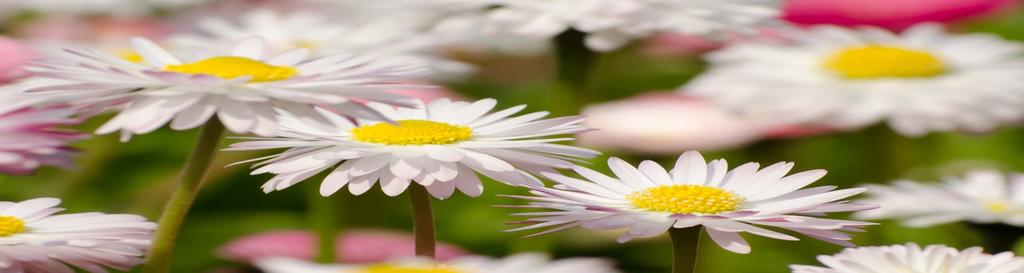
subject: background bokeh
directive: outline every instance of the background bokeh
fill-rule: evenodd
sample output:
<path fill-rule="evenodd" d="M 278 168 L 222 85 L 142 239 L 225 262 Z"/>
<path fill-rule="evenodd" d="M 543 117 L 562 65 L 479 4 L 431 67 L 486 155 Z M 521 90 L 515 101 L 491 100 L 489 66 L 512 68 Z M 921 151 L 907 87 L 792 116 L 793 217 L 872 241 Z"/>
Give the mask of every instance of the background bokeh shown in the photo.
<path fill-rule="evenodd" d="M 704 152 L 707 158 L 725 158 L 732 162 L 796 162 L 796 170 L 827 169 L 830 173 L 820 183 L 846 187 L 906 178 L 934 180 L 978 165 L 1012 171 L 1024 171 L 1024 128 L 1005 128 L 983 135 L 937 133 L 914 139 L 898 136 L 883 126 L 856 132 L 764 140 L 739 148 Z M 193 143 L 195 132 L 164 131 L 138 136 L 126 143 L 119 142 L 116 135 L 93 136 L 74 145 L 81 150 L 77 168 L 67 171 L 48 167 L 33 177 L 0 177 L 0 200 L 18 200 L 46 196 L 61 197 L 69 211 L 94 211 L 136 213 L 155 220 Z M 473 199 L 460 195 L 434 203 L 440 240 L 459 245 L 475 253 L 498 256 L 523 251 L 545 251 L 559 257 L 582 256 L 612 257 L 624 271 L 632 273 L 665 272 L 670 264 L 667 238 L 640 240 L 620 245 L 613 239 L 618 235 L 576 229 L 535 238 L 519 239 L 527 233 L 504 232 L 515 211 L 492 205 L 520 203 L 498 194 L 518 194 L 524 191 L 491 181 L 482 197 Z M 269 177 L 249 175 L 245 165 L 215 168 L 184 228 L 176 255 L 175 272 L 208 272 L 241 266 L 215 256 L 216 248 L 240 236 L 271 230 L 308 228 L 305 196 L 317 183 L 305 183 L 274 194 L 263 194 L 258 186 Z M 550 110 L 556 114 L 572 114 L 578 109 L 576 97 L 553 78 L 556 63 L 550 56 L 464 56 L 464 61 L 478 65 L 480 72 L 468 79 L 443 84 L 466 98 L 497 98 L 502 108 L 526 103 L 532 111 Z M 630 48 L 602 56 L 598 82 L 594 84 L 598 101 L 612 101 L 656 90 L 672 90 L 685 83 L 705 66 L 695 52 L 663 52 L 650 50 L 651 44 L 639 43 Z M 815 264 L 815 255 L 836 253 L 842 248 L 813 240 L 788 242 L 747 235 L 754 252 L 741 258 L 709 243 L 703 246 L 699 272 L 789 273 L 788 264 Z M 378 190 L 357 197 L 342 193 L 332 197 L 342 229 L 366 228 L 409 231 L 411 224 L 408 197 L 388 198 Z M 922 244 L 940 243 L 960 248 L 979 244 L 981 238 L 963 225 L 953 224 L 921 229 L 909 229 L 894 222 L 883 222 L 881 227 L 870 228 L 854 241 L 859 245 L 880 245 L 913 241 Z M 955 31 L 994 33 L 1011 40 L 1024 41 L 1024 8 L 1018 7 L 993 15 L 954 24 Z M 618 156 L 635 163 L 642 159 L 656 159 L 666 164 L 675 158 L 607 150 L 607 155 L 593 160 L 592 167 L 602 169 L 607 156 Z M 252 152 L 223 152 L 217 156 L 217 167 L 259 155 Z M 105 118 L 95 118 L 77 128 L 85 131 L 94 130 Z"/>

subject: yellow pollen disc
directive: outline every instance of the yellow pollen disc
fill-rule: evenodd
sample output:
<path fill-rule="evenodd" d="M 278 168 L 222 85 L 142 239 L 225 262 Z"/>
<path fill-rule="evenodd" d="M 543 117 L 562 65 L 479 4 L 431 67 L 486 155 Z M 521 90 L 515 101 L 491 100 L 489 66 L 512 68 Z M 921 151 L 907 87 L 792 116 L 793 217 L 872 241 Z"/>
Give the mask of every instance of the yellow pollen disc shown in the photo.
<path fill-rule="evenodd" d="M 848 79 L 906 78 L 920 78 L 937 76 L 947 72 L 946 64 L 936 56 L 928 52 L 889 46 L 875 45 L 866 46 L 846 49 L 832 55 L 826 62 L 825 66 L 829 69 Z"/>
<path fill-rule="evenodd" d="M 471 127 L 452 125 L 444 123 L 425 120 L 401 120 L 394 124 L 385 122 L 353 128 L 351 132 L 355 140 L 363 142 L 390 145 L 438 145 L 458 143 L 470 139 L 473 133 Z"/>
<path fill-rule="evenodd" d="M 267 82 L 284 80 L 292 77 L 298 74 L 298 70 L 292 67 L 271 65 L 260 61 L 243 57 L 231 56 L 221 56 L 181 65 L 168 65 L 163 69 L 167 71 L 189 74 L 202 74 L 213 75 L 225 79 L 232 79 L 244 76 L 252 76 L 250 82 Z"/>
<path fill-rule="evenodd" d="M 376 266 L 370 267 L 360 273 L 461 273 L 461 272 L 442 266 L 426 268 L 400 267 L 381 265 L 383 266 Z"/>
<path fill-rule="evenodd" d="M 663 185 L 630 194 L 627 197 L 636 207 L 652 211 L 681 214 L 717 214 L 735 211 L 739 208 L 743 201 L 742 197 L 725 190 L 713 187 L 698 185 Z"/>
<path fill-rule="evenodd" d="M 139 54 L 135 51 L 131 50 L 124 50 L 117 53 L 117 57 L 118 57 L 124 60 L 134 63 L 140 63 L 144 61 L 144 58 Z"/>
<path fill-rule="evenodd" d="M 1003 202 L 988 202 L 985 204 L 985 208 L 992 212 L 999 213 L 1006 212 L 1010 210 L 1010 206 L 1007 203 Z"/>
<path fill-rule="evenodd" d="M 20 219 L 15 217 L 7 216 L 0 216 L 0 237 L 8 236 L 20 233 L 25 230 L 24 222 Z"/>

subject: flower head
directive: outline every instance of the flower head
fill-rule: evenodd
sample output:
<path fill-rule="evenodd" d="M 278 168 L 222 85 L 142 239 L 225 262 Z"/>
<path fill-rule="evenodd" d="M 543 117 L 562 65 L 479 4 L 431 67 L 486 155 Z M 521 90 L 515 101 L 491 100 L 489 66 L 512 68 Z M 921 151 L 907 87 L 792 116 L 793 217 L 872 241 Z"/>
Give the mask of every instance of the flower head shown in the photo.
<path fill-rule="evenodd" d="M 472 257 L 463 257 L 440 263 L 419 259 L 395 260 L 387 263 L 377 264 L 351 265 L 340 264 L 336 265 L 324 265 L 285 258 L 269 258 L 258 262 L 259 268 L 269 273 L 408 273 L 412 272 L 421 273 L 521 273 L 525 272 L 544 273 L 576 273 L 580 272 L 597 273 L 618 273 L 611 263 L 601 259 L 581 258 L 573 258 L 553 261 L 543 254 L 520 254 L 504 258 Z"/>
<path fill-rule="evenodd" d="M 73 157 L 75 150 L 69 146 L 69 142 L 82 138 L 82 134 L 57 128 L 60 126 L 77 124 L 79 120 L 70 117 L 76 112 L 65 106 L 56 106 L 38 107 L 34 105 L 38 100 L 17 94 L 14 90 L 5 89 L 0 91 L 0 138 L 0 173 L 14 175 L 27 175 L 44 165 L 56 166 L 66 168 L 70 168 L 73 164 Z"/>
<path fill-rule="evenodd" d="M 674 228 L 705 227 L 710 237 L 720 246 L 736 253 L 749 253 L 750 247 L 738 233 L 745 232 L 782 240 L 799 240 L 795 237 L 760 227 L 765 226 L 788 230 L 832 243 L 848 246 L 851 237 L 843 231 L 859 231 L 861 227 L 872 223 L 821 218 L 826 213 L 864 210 L 872 207 L 846 201 L 843 199 L 864 192 L 862 188 L 838 190 L 831 186 L 802 189 L 826 175 L 824 170 L 813 170 L 785 176 L 793 168 L 793 163 L 777 163 L 760 170 L 758 163 L 747 163 L 729 171 L 724 160 L 717 160 L 707 163 L 699 153 L 691 151 L 683 154 L 670 172 L 652 161 L 643 161 L 637 169 L 619 158 L 609 158 L 608 165 L 617 177 L 609 177 L 592 170 L 580 167 L 573 168 L 584 179 L 579 179 L 554 173 L 543 174 L 558 183 L 554 188 L 531 187 L 532 196 L 513 196 L 531 202 L 523 208 L 543 208 L 551 211 L 522 213 L 517 215 L 529 217 L 526 221 L 529 225 L 515 230 L 551 228 L 537 235 L 579 226 L 589 229 L 629 229 L 618 238 L 621 243 L 636 238 L 654 237 Z"/>
<path fill-rule="evenodd" d="M 224 246 L 219 250 L 220 256 L 236 261 L 252 263 L 265 259 L 277 257 L 285 257 L 303 260 L 312 260 L 315 255 L 316 243 L 316 234 L 306 231 L 274 231 L 247 236 L 233 241 Z M 366 231 L 354 230 L 345 232 L 338 237 L 335 245 L 338 250 L 336 260 L 340 262 L 361 264 L 386 262 L 395 259 L 414 257 L 414 244 L 413 239 L 410 235 L 401 233 L 380 231 Z M 459 247 L 442 243 L 437 246 L 437 258 L 442 261 L 468 255 Z"/>
<path fill-rule="evenodd" d="M 903 272 L 928 273 L 959 273 L 963 272 L 980 273 L 1015 272 L 1024 271 L 1024 259 L 1017 257 L 1012 252 L 1007 252 L 994 255 L 985 254 L 980 247 L 974 247 L 962 251 L 942 245 L 931 245 L 923 248 L 915 244 L 911 244 L 876 247 L 865 247 L 845 249 L 839 254 L 828 256 L 819 256 L 819 260 L 825 267 L 798 265 L 791 266 L 792 273 L 880 273 Z"/>
<path fill-rule="evenodd" d="M 341 55 L 307 60 L 309 49 L 298 49 L 270 55 L 261 37 L 250 37 L 229 48 L 217 50 L 204 50 L 187 58 L 180 58 L 165 51 L 151 41 L 139 38 L 132 40 L 133 48 L 143 59 L 136 64 L 102 52 L 70 50 L 61 58 L 47 59 L 30 69 L 39 75 L 21 84 L 24 91 L 60 101 L 96 108 L 123 106 L 121 113 L 98 129 L 98 133 L 121 131 L 124 136 L 148 133 L 169 123 L 172 129 L 185 130 L 200 126 L 215 116 L 230 130 L 237 133 L 253 133 L 259 135 L 275 135 L 279 128 L 275 111 L 283 111 L 302 118 L 323 119 L 313 110 L 314 106 L 321 106 L 352 116 L 371 119 L 384 119 L 380 114 L 358 102 L 368 100 L 402 105 L 403 96 L 382 91 L 398 87 L 400 82 L 422 76 L 424 72 L 421 62 L 405 58 Z"/>
<path fill-rule="evenodd" d="M 891 185 L 869 185 L 869 196 L 863 202 L 880 205 L 879 209 L 861 212 L 855 215 L 860 218 L 873 219 L 903 219 L 908 226 L 923 227 L 959 221 L 986 224 L 997 223 L 1024 227 L 1024 191 L 1024 175 L 1016 173 L 1003 173 L 998 171 L 984 169 L 971 171 L 962 177 L 949 177 L 942 183 L 923 183 L 907 180 L 898 181 Z"/>
<path fill-rule="evenodd" d="M 826 26 L 794 31 L 788 35 L 793 41 L 785 43 L 755 43 L 731 47 L 711 55 L 712 69 L 683 88 L 753 118 L 850 130 L 884 122 L 903 135 L 917 136 L 936 131 L 962 130 L 975 132 L 991 130 L 1001 125 L 1024 120 L 1024 100 L 1014 99 L 1024 94 L 1024 88 L 1017 79 L 1024 77 L 1024 46 L 985 34 L 947 34 L 938 25 L 926 24 L 913 27 L 900 35 L 876 28 L 845 29 L 833 26 Z"/>
<path fill-rule="evenodd" d="M 61 272 L 74 272 L 71 266 L 81 268 L 93 272 L 106 272 L 106 268 L 128 271 L 142 262 L 141 257 L 149 246 L 149 242 L 156 224 L 146 221 L 144 217 L 133 215 L 117 215 L 98 213 L 85 213 L 56 215 L 62 208 L 56 207 L 61 200 L 53 198 L 41 198 L 20 202 L 0 202 L 0 272 L 48 273 Z"/>
<path fill-rule="evenodd" d="M 251 174 L 271 173 L 277 175 L 262 186 L 268 192 L 284 189 L 333 167 L 332 173 L 323 180 L 320 192 L 325 196 L 331 195 L 347 185 L 351 193 L 357 195 L 363 194 L 379 181 L 384 193 L 390 196 L 400 195 L 413 182 L 425 186 L 434 197 L 445 200 L 457 189 L 470 196 L 477 197 L 482 193 L 483 187 L 476 173 L 513 185 L 543 185 L 530 174 L 573 166 L 571 160 L 596 156 L 596 151 L 554 143 L 573 139 L 552 137 L 588 131 L 581 123 L 584 118 L 576 116 L 542 119 L 548 112 L 538 112 L 515 117 L 526 106 L 519 106 L 491 113 L 496 104 L 494 99 L 486 99 L 473 102 L 452 102 L 447 99 L 440 99 L 416 108 L 399 108 L 377 103 L 367 105 L 395 122 L 384 122 L 359 119 L 354 122 L 340 116 L 327 114 L 332 121 L 326 124 L 312 123 L 293 118 L 284 119 L 285 130 L 280 137 L 258 139 L 231 145 L 230 150 L 253 150 L 287 148 L 283 153 L 259 160 L 263 160 Z"/>

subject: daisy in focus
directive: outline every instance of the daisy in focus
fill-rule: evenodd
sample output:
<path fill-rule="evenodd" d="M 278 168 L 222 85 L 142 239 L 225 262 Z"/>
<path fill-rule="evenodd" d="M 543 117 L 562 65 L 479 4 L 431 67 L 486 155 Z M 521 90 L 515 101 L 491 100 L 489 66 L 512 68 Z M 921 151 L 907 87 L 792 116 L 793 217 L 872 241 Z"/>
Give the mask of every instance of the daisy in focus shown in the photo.
<path fill-rule="evenodd" d="M 405 97 L 382 91 L 406 86 L 399 83 L 427 75 L 420 61 L 397 57 L 338 55 L 308 60 L 309 49 L 296 49 L 279 53 L 270 53 L 262 38 L 249 36 L 232 47 L 199 51 L 186 57 L 172 55 L 149 40 L 138 38 L 132 40 L 133 49 L 142 57 L 142 62 L 134 63 L 102 52 L 69 50 L 60 58 L 45 59 L 28 69 L 38 75 L 22 84 L 21 90 L 54 100 L 92 108 L 123 107 L 119 114 L 98 129 L 97 133 L 102 134 L 120 131 L 125 139 L 132 135 L 151 132 L 169 123 L 173 130 L 185 130 L 195 128 L 215 117 L 233 132 L 242 134 L 273 135 L 278 132 L 277 109 L 301 118 L 322 119 L 314 109 L 315 104 L 350 116 L 371 119 L 384 119 L 380 114 L 356 101 L 374 101 L 402 105 Z"/>
<path fill-rule="evenodd" d="M 58 106 L 38 107 L 34 105 L 38 100 L 20 95 L 12 90 L 0 90 L 0 174 L 17 175 L 28 175 L 44 165 L 70 168 L 74 165 L 73 156 L 77 153 L 68 143 L 82 138 L 83 134 L 58 128 L 62 126 L 78 124 L 79 120 L 72 118 L 75 112 L 68 107 Z"/>
<path fill-rule="evenodd" d="M 444 39 L 428 34 L 416 32 L 403 21 L 377 18 L 372 20 L 332 19 L 312 11 L 299 11 L 287 13 L 266 9 L 258 9 L 244 14 L 236 20 L 227 20 L 222 17 L 209 17 L 200 21 L 198 25 L 199 33 L 185 33 L 173 36 L 168 41 L 180 48 L 199 47 L 217 47 L 252 36 L 259 36 L 265 39 L 269 47 L 274 50 L 285 50 L 297 48 L 308 48 L 313 56 L 318 57 L 340 54 L 372 54 L 393 56 L 398 55 L 410 58 L 416 58 L 428 63 L 427 68 L 448 74 L 459 75 L 469 73 L 472 69 L 468 65 L 442 58 L 437 47 L 445 43 Z"/>
<path fill-rule="evenodd" d="M 745 232 L 776 239 L 797 241 L 796 237 L 763 228 L 759 226 L 780 228 L 839 245 L 850 246 L 851 236 L 844 232 L 856 232 L 873 223 L 822 218 L 826 213 L 859 211 L 873 207 L 843 200 L 848 197 L 864 192 L 863 188 L 836 190 L 833 185 L 803 189 L 826 174 L 825 170 L 813 170 L 786 176 L 795 164 L 783 162 L 760 169 L 758 163 L 747 163 L 729 171 L 726 161 L 720 159 L 707 163 L 699 152 L 691 151 L 680 156 L 674 168 L 668 171 L 653 161 L 644 161 L 637 168 L 618 158 L 609 158 L 608 165 L 617 177 L 610 177 L 589 169 L 580 167 L 573 168 L 584 180 L 553 173 L 543 174 L 558 184 L 553 188 L 531 187 L 532 196 L 512 196 L 516 198 L 532 201 L 527 205 L 514 207 L 546 209 L 550 211 L 521 213 L 515 215 L 529 217 L 525 222 L 530 225 L 510 231 L 550 228 L 532 236 L 578 227 L 597 230 L 628 229 L 619 238 L 619 242 L 658 236 L 672 229 L 703 227 L 718 246 L 737 253 L 749 253 L 751 248 L 739 234 Z"/>
<path fill-rule="evenodd" d="M 712 99 L 753 118 L 791 123 L 804 123 L 835 128 L 856 129 L 885 121 L 894 130 L 906 136 L 919 136 L 930 132 L 960 130 L 972 132 L 982 132 L 1024 119 L 1024 85 L 1018 80 L 1024 76 L 1024 46 L 987 34 L 949 34 L 936 24 L 922 24 L 898 34 L 875 28 L 848 29 L 831 26 L 792 31 L 788 36 L 793 41 L 782 43 L 756 43 L 734 46 L 711 55 L 712 68 L 685 87 L 694 94 Z"/>
<path fill-rule="evenodd" d="M 79 268 L 89 272 L 107 272 L 107 268 L 122 271 L 128 271 L 143 261 L 141 257 L 149 246 L 152 234 L 157 224 L 147 222 L 145 218 L 135 215 L 92 213 L 82 213 L 57 215 L 63 209 L 56 206 L 62 201 L 54 198 L 41 198 L 20 202 L 0 202 L 0 272 L 9 273 L 69 273 L 76 272 L 72 267 Z"/>
<path fill-rule="evenodd" d="M 800 265 L 791 265 L 792 273 L 880 273 L 903 272 L 928 273 L 959 273 L 963 272 L 978 273 L 995 273 L 1024 272 L 1024 259 L 1015 256 L 1011 251 L 993 255 L 983 253 L 981 247 L 974 247 L 962 251 L 942 245 L 931 245 L 923 248 L 913 243 L 909 244 L 877 247 L 866 247 L 846 249 L 835 255 L 817 257 L 824 267 Z"/>
<path fill-rule="evenodd" d="M 414 182 L 426 187 L 430 194 L 439 199 L 448 199 L 456 189 L 474 198 L 482 194 L 483 187 L 477 173 L 511 185 L 544 185 L 531 174 L 572 167 L 572 160 L 595 157 L 599 152 L 555 143 L 574 140 L 570 137 L 554 137 L 588 131 L 581 123 L 584 118 L 577 116 L 543 119 L 548 113 L 538 112 L 512 117 L 525 108 L 525 104 L 494 112 L 496 100 L 486 99 L 473 102 L 453 102 L 447 99 L 440 99 L 416 108 L 398 108 L 378 103 L 367 104 L 395 123 L 359 119 L 354 122 L 341 116 L 325 113 L 331 123 L 310 123 L 293 117 L 283 118 L 284 132 L 277 138 L 261 138 L 231 145 L 230 150 L 288 149 L 280 154 L 249 161 L 260 161 L 252 174 L 270 173 L 277 175 L 262 186 L 265 192 L 282 190 L 326 170 L 334 168 L 321 184 L 320 193 L 328 197 L 347 185 L 353 195 L 362 195 L 379 181 L 384 194 L 395 197 L 403 192 Z"/>
<path fill-rule="evenodd" d="M 268 273 L 403 273 L 412 272 L 435 273 L 521 273 L 525 272 L 540 273 L 619 273 L 610 262 L 601 259 L 583 258 L 572 258 L 552 261 L 544 254 L 519 254 L 505 258 L 471 257 L 457 258 L 440 264 L 428 260 L 416 259 L 399 260 L 389 263 L 369 265 L 328 265 L 318 264 L 287 258 L 270 258 L 258 262 L 258 267 Z"/>
<path fill-rule="evenodd" d="M 781 0 L 640 0 L 628 1 L 606 0 L 524 0 L 522 1 L 507 1 L 504 8 L 494 10 L 491 19 L 513 30 L 511 32 L 526 36 L 552 38 L 570 29 L 587 33 L 586 45 L 596 51 L 611 51 L 619 48 L 636 39 L 649 37 L 655 34 L 670 32 L 697 35 L 708 35 L 726 32 L 750 32 L 773 22 L 780 13 Z"/>
<path fill-rule="evenodd" d="M 898 181 L 891 185 L 869 185 L 869 196 L 862 202 L 880 205 L 879 209 L 860 212 L 854 216 L 864 219 L 902 219 L 906 225 L 916 227 L 925 227 L 960 221 L 982 224 L 998 223 L 1016 226 L 1024 226 L 1024 175 L 1017 173 L 1004 173 L 993 170 L 974 170 L 961 177 L 949 177 L 942 183 L 922 183 L 908 180 Z"/>

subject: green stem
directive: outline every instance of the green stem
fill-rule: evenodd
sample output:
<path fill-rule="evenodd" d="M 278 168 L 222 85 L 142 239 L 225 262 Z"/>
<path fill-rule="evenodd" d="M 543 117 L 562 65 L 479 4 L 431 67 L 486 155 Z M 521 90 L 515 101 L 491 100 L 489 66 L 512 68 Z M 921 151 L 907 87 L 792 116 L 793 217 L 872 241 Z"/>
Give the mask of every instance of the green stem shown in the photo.
<path fill-rule="evenodd" d="M 430 195 L 425 187 L 414 182 L 409 189 L 410 198 L 412 203 L 415 243 L 415 252 L 417 256 L 430 258 L 432 259 L 436 258 L 436 240 L 435 227 L 431 205 Z"/>
<path fill-rule="evenodd" d="M 170 273 L 171 267 L 171 258 L 180 229 L 188 212 L 192 205 L 202 185 L 203 180 L 211 166 L 219 144 L 224 132 L 224 127 L 217 119 L 211 119 L 202 129 L 199 134 L 198 141 L 182 172 L 178 186 L 172 194 L 161 216 L 152 246 L 149 251 L 143 273 Z"/>
<path fill-rule="evenodd" d="M 558 70 L 558 78 L 561 84 L 569 88 L 572 92 L 568 100 L 564 100 L 557 97 L 558 94 L 550 94 L 550 104 L 556 109 L 569 105 L 567 113 L 557 113 L 561 114 L 576 114 L 585 105 L 598 99 L 595 87 L 595 82 L 601 54 L 593 51 L 585 45 L 586 33 L 575 30 L 568 30 L 555 38 Z M 566 101 L 575 102 L 575 105 L 566 104 Z"/>
<path fill-rule="evenodd" d="M 673 228 L 668 231 L 672 239 L 673 251 L 673 260 L 672 273 L 694 273 L 698 259 L 700 241 L 701 239 L 702 227 L 698 226 L 689 228 Z"/>
<path fill-rule="evenodd" d="M 335 217 L 334 203 L 332 199 L 320 195 L 319 190 L 319 185 L 315 183 L 309 183 L 308 200 L 310 222 L 317 235 L 317 244 L 315 261 L 319 263 L 327 264 L 336 262 L 336 251 L 337 224 Z"/>

